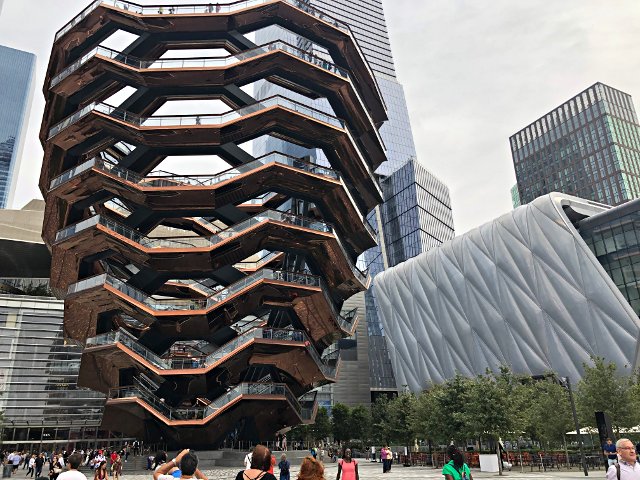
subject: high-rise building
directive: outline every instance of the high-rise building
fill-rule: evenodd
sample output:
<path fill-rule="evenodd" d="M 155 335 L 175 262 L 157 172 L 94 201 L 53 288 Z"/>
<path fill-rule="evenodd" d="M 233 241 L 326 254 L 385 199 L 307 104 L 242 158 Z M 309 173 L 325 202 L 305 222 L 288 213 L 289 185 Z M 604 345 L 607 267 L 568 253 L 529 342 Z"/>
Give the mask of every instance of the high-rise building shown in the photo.
<path fill-rule="evenodd" d="M 0 424 L 0 442 L 8 448 L 31 451 L 40 448 L 44 443 L 54 450 L 70 446 L 85 449 L 109 444 L 109 432 L 99 432 L 104 403 L 104 395 L 80 388 L 77 384 L 82 348 L 72 342 L 66 342 L 63 333 L 63 302 L 53 297 L 49 289 L 50 254 L 41 237 L 44 204 L 43 200 L 33 200 L 19 210 L 0 209 L 0 393 L 0 409 L 3 413 L 3 420 Z"/>
<path fill-rule="evenodd" d="M 371 278 L 356 266 L 358 257 L 377 242 L 365 216 L 383 200 L 374 172 L 387 158 L 377 129 L 387 119 L 384 103 L 367 63 L 348 27 L 309 5 L 286 0 L 144 7 L 127 1 L 93 2 L 57 33 L 45 82 L 46 104 L 40 137 L 46 150 L 39 184 L 47 206 L 42 236 L 52 251 L 51 288 L 65 298 L 64 334 L 84 346 L 77 384 L 107 394 L 102 425 L 145 440 L 162 438 L 170 445 L 220 446 L 232 442 L 270 440 L 276 432 L 313 419 L 317 408 L 315 389 L 336 380 L 341 350 L 331 350 L 336 340 L 354 335 L 358 321 L 357 307 L 343 314 L 346 299 L 367 289 Z M 264 135 L 325 152 L 325 166 L 275 150 L 257 158 L 241 146 Z M 323 58 L 279 40 L 257 47 L 248 38 L 256 29 L 276 24 L 323 46 L 327 53 Z M 207 175 L 170 174 L 160 168 L 169 155 L 182 159 L 197 154 L 228 165 Z M 283 94 L 258 102 L 246 92 L 248 84 L 267 78 L 287 86 Z M 140 36 L 120 52 L 98 45 L 119 28 L 135 31 Z M 224 114 L 194 110 L 193 100 L 221 99 L 229 108 Z M 325 99 L 333 113 L 312 109 L 293 98 L 293 94 Z M 137 91 L 116 107 L 105 102 L 133 84 Z M 158 110 L 169 101 L 188 110 L 188 114 L 164 115 Z M 195 47 L 203 50 L 197 59 L 184 57 L 183 49 Z M 228 49 L 224 54 L 211 54 L 210 49 Z"/>
<path fill-rule="evenodd" d="M 596 83 L 510 137 L 510 143 L 517 181 L 517 191 L 521 204 L 525 204 L 544 194 L 556 191 L 611 205 L 617 205 L 640 197 L 640 127 L 631 96 L 601 83 Z"/>
<path fill-rule="evenodd" d="M 16 179 L 18 172 L 26 126 L 33 90 L 33 76 L 35 64 L 35 56 L 30 53 L 0 45 L 0 109 L 0 208 L 6 208 L 11 204 L 15 188 Z"/>
<path fill-rule="evenodd" d="M 372 277 L 390 266 L 401 262 L 453 237 L 453 225 L 447 188 L 427 171 L 416 159 L 416 152 L 403 88 L 397 79 L 387 29 L 382 0 L 310 0 L 310 4 L 350 26 L 370 67 L 387 106 L 388 120 L 379 130 L 386 147 L 388 160 L 375 171 L 380 178 L 385 204 L 368 214 L 368 220 L 378 234 L 378 245 L 361 256 L 360 262 L 368 268 Z M 340 380 L 347 385 L 358 386 L 359 390 L 332 385 L 327 387 L 334 390 L 333 401 L 351 404 L 362 403 L 364 384 L 362 380 L 363 365 L 369 363 L 370 399 L 380 393 L 393 392 L 397 389 L 390 360 L 387 354 L 384 332 L 376 311 L 374 290 L 370 289 L 364 296 L 365 313 L 367 326 L 357 333 L 360 341 L 342 342 L 343 347 L 350 345 L 358 354 L 345 354 Z M 295 35 L 281 28 L 275 27 L 262 30 L 256 34 L 256 43 L 263 44 L 276 39 L 282 39 L 323 57 L 326 51 L 303 36 Z M 286 151 L 296 155 L 307 156 L 319 163 L 326 162 L 323 151 L 304 149 L 275 137 L 255 141 L 254 153 L 266 153 L 275 149 Z M 256 84 L 256 97 L 265 98 L 285 91 L 283 86 L 266 81 Z M 319 109 L 330 112 L 332 107 L 323 100 L 299 99 Z M 331 392 L 320 392 L 319 399 L 326 407 L 330 402 Z M 445 222 L 438 227 L 438 233 L 434 236 L 431 221 Z M 444 204 L 449 212 L 443 215 L 440 209 Z M 369 335 L 365 344 L 363 335 Z"/>

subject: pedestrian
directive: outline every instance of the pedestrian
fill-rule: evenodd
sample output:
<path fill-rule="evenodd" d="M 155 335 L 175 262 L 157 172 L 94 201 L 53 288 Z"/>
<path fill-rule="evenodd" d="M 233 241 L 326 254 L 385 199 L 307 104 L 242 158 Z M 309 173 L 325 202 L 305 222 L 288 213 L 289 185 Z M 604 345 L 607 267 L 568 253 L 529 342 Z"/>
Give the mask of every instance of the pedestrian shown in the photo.
<path fill-rule="evenodd" d="M 16 451 L 11 458 L 11 462 L 13 470 L 12 470 L 14 475 L 18 469 L 19 466 L 22 461 L 22 456 Z"/>
<path fill-rule="evenodd" d="M 613 442 L 611 438 L 607 438 L 605 443 L 603 446 L 603 454 L 606 458 L 608 463 L 608 467 L 614 465 L 618 462 L 618 458 L 616 446 Z"/>
<path fill-rule="evenodd" d="M 272 455 L 270 450 L 264 445 L 257 445 L 252 452 L 250 468 L 237 473 L 236 480 L 276 480 L 276 477 L 272 474 L 268 472 L 271 467 L 271 463 Z"/>
<path fill-rule="evenodd" d="M 107 468 L 107 464 L 106 460 L 102 461 L 101 461 L 95 471 L 94 476 L 94 480 L 109 480 L 109 476 Z"/>
<path fill-rule="evenodd" d="M 451 459 L 443 468 L 442 473 L 446 480 L 473 480 L 468 466 L 465 462 L 464 455 L 456 448 L 450 449 L 449 452 Z"/>
<path fill-rule="evenodd" d="M 158 467 L 163 464 L 166 463 L 167 459 L 167 453 L 164 451 L 158 451 L 155 457 L 154 458 L 152 468 L 153 470 L 157 470 Z"/>
<path fill-rule="evenodd" d="M 282 454 L 281 459 L 278 465 L 278 467 L 280 471 L 280 480 L 290 480 L 290 463 L 287 459 L 286 454 Z"/>
<path fill-rule="evenodd" d="M 383 469 L 383 473 L 386 473 L 388 470 L 387 446 L 383 446 L 381 449 L 380 454 L 380 458 L 382 463 Z"/>
<path fill-rule="evenodd" d="M 247 453 L 244 459 L 244 462 L 245 470 L 249 470 L 251 467 L 253 452 L 252 450 L 251 452 Z"/>
<path fill-rule="evenodd" d="M 120 480 L 123 468 L 122 459 L 120 455 L 117 455 L 116 458 L 111 467 L 112 474 L 114 480 Z"/>
<path fill-rule="evenodd" d="M 35 454 L 30 456 L 32 457 L 28 459 L 28 468 L 26 476 L 30 476 L 33 477 L 35 469 L 35 460 L 36 458 Z"/>
<path fill-rule="evenodd" d="M 274 470 L 276 463 L 275 455 L 272 454 L 271 456 L 270 463 L 270 467 L 268 471 L 268 473 L 272 474 L 272 475 L 274 474 Z"/>
<path fill-rule="evenodd" d="M 282 451 L 287 451 L 287 437 L 285 432 L 282 437 Z"/>
<path fill-rule="evenodd" d="M 347 448 L 344 452 L 343 458 L 339 460 L 338 465 L 338 470 L 336 480 L 340 480 L 342 477 L 342 480 L 359 480 L 358 464 L 356 460 L 352 458 L 352 454 L 351 450 Z"/>
<path fill-rule="evenodd" d="M 311 456 L 306 456 L 303 460 L 301 464 L 299 473 L 297 479 L 300 480 L 324 480 L 324 466 L 319 462 Z"/>
<path fill-rule="evenodd" d="M 60 480 L 87 480 L 87 477 L 83 473 L 78 470 L 81 465 L 83 460 L 83 456 L 78 451 L 68 456 L 66 465 L 68 470 L 63 472 L 55 476 Z"/>
<path fill-rule="evenodd" d="M 637 455 L 636 450 L 632 442 L 629 439 L 623 438 L 616 441 L 616 450 L 619 457 L 619 462 L 609 467 L 606 474 L 607 480 L 640 480 L 640 465 L 637 461 Z"/>
<path fill-rule="evenodd" d="M 42 474 L 43 464 L 44 466 L 45 460 L 44 456 L 41 452 L 35 460 L 35 477 L 37 478 L 41 476 Z"/>

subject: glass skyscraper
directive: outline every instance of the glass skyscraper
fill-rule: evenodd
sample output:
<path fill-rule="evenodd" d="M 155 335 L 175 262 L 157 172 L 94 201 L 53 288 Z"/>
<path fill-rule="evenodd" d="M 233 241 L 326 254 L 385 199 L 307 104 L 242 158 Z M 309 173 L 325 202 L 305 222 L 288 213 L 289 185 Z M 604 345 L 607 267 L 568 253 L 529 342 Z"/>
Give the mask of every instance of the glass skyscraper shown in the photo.
<path fill-rule="evenodd" d="M 518 132 L 510 138 L 510 143 L 517 181 L 517 193 L 521 203 L 525 204 L 544 194 L 556 191 L 611 205 L 618 205 L 632 199 L 640 198 L 640 127 L 631 96 L 601 83 L 596 83 Z"/>
<path fill-rule="evenodd" d="M 19 167 L 22 146 L 32 93 L 32 81 L 35 64 L 35 56 L 30 53 L 6 47 L 0 45 L 0 188 L 0 208 L 7 208 L 12 198 L 15 182 Z"/>
<path fill-rule="evenodd" d="M 375 77 L 387 107 L 389 119 L 379 131 L 387 149 L 388 160 L 377 168 L 385 203 L 370 213 L 368 219 L 378 234 L 378 246 L 364 253 L 359 261 L 373 277 L 385 269 L 426 251 L 442 242 L 453 238 L 454 233 L 448 189 L 418 162 L 403 88 L 397 79 L 387 29 L 382 0 L 309 0 L 310 5 L 349 25 Z M 374 289 L 370 288 L 365 295 L 366 330 L 369 344 L 368 359 L 363 357 L 361 348 L 356 361 L 369 363 L 371 397 L 375 397 L 376 392 L 393 392 L 397 388 L 386 346 L 383 329 L 377 315 Z M 323 151 L 309 150 L 274 137 L 264 137 L 254 141 L 254 154 L 258 156 L 275 150 L 302 157 L 306 156 L 323 165 L 326 161 Z M 255 42 L 260 45 L 279 38 L 331 61 L 328 53 L 308 40 L 278 27 L 270 27 L 256 33 Z M 325 99 L 311 100 L 269 82 L 258 82 L 255 89 L 256 98 L 263 99 L 280 93 L 332 114 L 331 107 Z M 349 371 L 362 372 L 361 368 L 350 369 L 344 366 L 340 381 L 356 384 L 345 378 Z M 341 391 L 341 387 L 334 387 L 334 391 Z M 359 328 L 360 335 L 365 332 Z"/>

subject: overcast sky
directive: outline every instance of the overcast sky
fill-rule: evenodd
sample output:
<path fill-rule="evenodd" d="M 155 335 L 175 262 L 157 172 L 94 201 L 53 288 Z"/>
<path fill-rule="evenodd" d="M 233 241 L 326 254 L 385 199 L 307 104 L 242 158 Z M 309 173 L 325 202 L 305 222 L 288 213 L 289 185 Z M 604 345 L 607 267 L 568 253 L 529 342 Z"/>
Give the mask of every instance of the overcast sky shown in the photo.
<path fill-rule="evenodd" d="M 509 190 L 515 182 L 508 141 L 510 135 L 595 82 L 600 81 L 631 94 L 640 109 L 640 0 L 384 0 L 398 76 L 405 88 L 419 160 L 448 185 L 451 191 L 456 232 L 463 233 L 509 210 L 511 206 Z M 32 52 L 38 56 L 34 98 L 14 207 L 20 207 L 33 197 L 40 197 L 37 183 L 42 157 L 38 134 L 44 104 L 42 88 L 52 41 L 56 31 L 88 4 L 89 0 L 5 0 L 0 22 L 0 44 Z"/>

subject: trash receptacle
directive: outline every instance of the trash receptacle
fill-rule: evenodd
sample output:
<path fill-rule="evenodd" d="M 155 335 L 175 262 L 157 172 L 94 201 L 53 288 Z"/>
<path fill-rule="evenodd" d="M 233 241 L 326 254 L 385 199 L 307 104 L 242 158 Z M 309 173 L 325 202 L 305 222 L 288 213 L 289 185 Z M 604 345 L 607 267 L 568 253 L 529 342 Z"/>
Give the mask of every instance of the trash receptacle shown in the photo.
<path fill-rule="evenodd" d="M 2 478 L 11 478 L 12 474 L 13 466 L 9 464 L 5 465 L 3 465 L 3 471 Z"/>

